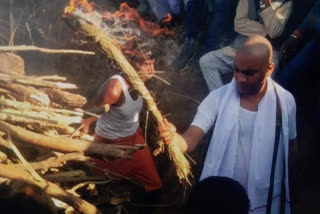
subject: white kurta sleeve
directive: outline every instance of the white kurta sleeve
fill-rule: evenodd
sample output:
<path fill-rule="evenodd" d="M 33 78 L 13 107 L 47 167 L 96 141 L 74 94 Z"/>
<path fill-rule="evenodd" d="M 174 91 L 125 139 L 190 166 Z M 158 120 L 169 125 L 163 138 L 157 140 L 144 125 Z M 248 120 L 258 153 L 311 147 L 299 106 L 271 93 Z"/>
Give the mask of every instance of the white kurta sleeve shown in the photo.
<path fill-rule="evenodd" d="M 267 32 L 265 26 L 257 21 L 251 20 L 248 17 L 248 0 L 239 0 L 238 6 L 237 7 L 236 14 L 234 22 L 234 30 L 238 33 L 243 35 L 250 36 L 256 34 L 266 36 Z"/>
<path fill-rule="evenodd" d="M 284 4 L 280 7 L 276 8 L 276 5 L 274 4 L 264 9 L 260 14 L 260 16 L 263 20 L 267 34 L 271 37 L 269 38 L 275 38 L 281 35 L 283 32 L 291 13 L 292 9 L 292 2 L 290 1 Z"/>
<path fill-rule="evenodd" d="M 209 130 L 213 125 L 216 119 L 218 112 L 219 105 L 217 97 L 218 97 L 218 93 L 215 91 L 213 91 L 204 99 L 198 108 L 198 110 L 191 124 L 191 126 L 196 126 L 200 128 L 201 128 L 206 134 Z"/>

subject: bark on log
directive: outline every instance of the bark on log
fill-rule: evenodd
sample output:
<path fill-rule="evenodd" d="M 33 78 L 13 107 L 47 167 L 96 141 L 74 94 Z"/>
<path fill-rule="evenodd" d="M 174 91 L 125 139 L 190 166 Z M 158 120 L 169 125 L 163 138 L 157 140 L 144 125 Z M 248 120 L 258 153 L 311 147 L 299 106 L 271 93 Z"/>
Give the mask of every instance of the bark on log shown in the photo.
<path fill-rule="evenodd" d="M 12 53 L 0 53 L 0 73 L 14 74 L 17 75 L 24 75 L 25 73 L 25 69 L 24 60 L 19 56 Z"/>
<path fill-rule="evenodd" d="M 8 113 L 4 113 L 0 112 L 0 120 L 12 122 L 16 122 L 21 123 L 28 124 L 35 129 L 37 129 L 40 125 L 43 129 L 45 127 L 55 129 L 59 131 L 59 133 L 70 134 L 74 133 L 75 129 L 73 127 L 69 126 L 66 124 L 59 124 L 51 123 L 51 121 L 46 121 L 39 119 L 28 118 L 27 116 L 21 116 Z M 39 126 L 36 125 L 38 124 Z"/>
<path fill-rule="evenodd" d="M 51 88 L 43 88 L 42 91 L 49 95 L 50 99 L 55 102 L 58 103 L 63 106 L 68 106 L 72 108 L 80 108 L 87 103 L 87 102 L 86 98 L 80 95 L 71 93 L 69 92 L 63 91 L 59 89 Z"/>
<path fill-rule="evenodd" d="M 84 200 L 73 195 L 67 192 L 57 185 L 53 183 L 46 181 L 36 181 L 28 172 L 23 169 L 19 169 L 15 167 L 7 165 L 1 164 L 0 165 L 0 176 L 14 180 L 22 180 L 36 185 L 40 187 L 47 193 L 51 196 L 60 200 L 68 204 L 76 209 L 82 213 L 89 214 L 95 214 L 100 213 L 97 208 L 93 205 Z"/>
<path fill-rule="evenodd" d="M 64 177 L 66 178 L 73 177 L 86 176 L 86 172 L 82 170 L 68 170 L 70 171 L 65 171 L 53 173 L 54 174 L 44 175 L 43 177 L 48 180 L 52 179 L 53 180 L 57 178 L 58 180 Z"/>
<path fill-rule="evenodd" d="M 102 177 L 85 176 L 72 177 L 64 176 L 59 176 L 52 178 L 48 177 L 50 178 L 44 177 L 48 180 L 54 183 L 77 183 L 93 181 L 103 181 L 107 178 L 100 176 Z"/>
<path fill-rule="evenodd" d="M 0 130 L 7 131 L 11 134 L 12 138 L 17 139 L 30 144 L 47 148 L 58 151 L 65 152 L 82 152 L 90 154 L 94 154 L 112 157 L 125 158 L 131 158 L 130 153 L 121 149 L 117 148 L 117 145 L 107 144 L 103 144 L 85 141 L 73 139 L 62 137 L 51 137 L 32 132 L 20 127 L 15 126 L 7 123 L 3 121 L 0 121 Z"/>
<path fill-rule="evenodd" d="M 29 111 L 32 110 L 41 112 L 45 111 L 46 112 L 50 112 L 59 113 L 65 115 L 73 115 L 78 116 L 82 118 L 84 114 L 83 112 L 79 111 L 73 111 L 65 109 L 59 109 L 47 107 L 43 107 L 32 105 L 31 104 L 27 102 L 23 102 L 15 101 L 3 98 L 0 97 L 0 105 L 5 106 L 16 109 Z"/>
<path fill-rule="evenodd" d="M 14 92 L 24 97 L 25 100 L 32 100 L 37 102 L 42 105 L 48 106 L 50 104 L 50 100 L 47 94 L 44 93 L 30 86 L 26 86 L 19 84 L 11 83 L 7 82 L 9 83 L 0 83 L 0 87 L 1 87 Z M 1 77 L 1 73 L 0 75 Z"/>
<path fill-rule="evenodd" d="M 0 77 L 1 81 L 10 82 L 14 82 L 26 85 L 38 86 L 39 87 L 44 87 L 48 88 L 48 87 L 52 88 L 69 89 L 77 89 L 77 86 L 73 84 L 60 82 L 55 82 L 40 80 L 35 77 L 31 77 L 18 75 L 10 74 L 1 74 L 0 72 Z"/>
<path fill-rule="evenodd" d="M 50 168 L 56 168 L 61 166 L 61 164 L 62 164 L 69 161 L 81 161 L 81 162 L 90 160 L 90 158 L 83 155 L 82 153 L 77 152 L 75 153 L 70 153 L 63 155 L 59 157 L 51 157 L 46 160 L 38 162 L 31 162 L 30 164 L 34 170 L 46 170 Z M 22 164 L 18 164 L 14 166 L 20 168 L 21 168 Z"/>
<path fill-rule="evenodd" d="M 107 34 L 103 32 L 94 25 L 84 20 L 84 18 L 77 16 L 70 15 L 64 17 L 68 24 L 72 24 L 75 28 L 80 28 L 80 32 L 88 36 L 93 38 L 100 47 L 106 52 L 108 56 L 115 60 L 118 65 L 127 76 L 130 81 L 134 87 L 141 95 L 146 103 L 148 108 L 154 116 L 157 122 L 161 126 L 163 126 L 163 117 L 150 93 L 147 89 L 135 70 L 122 53 L 118 46 L 113 39 L 110 38 Z M 177 174 L 181 182 L 184 178 L 190 185 L 189 179 L 189 175 L 191 174 L 191 169 L 190 164 L 175 142 L 172 142 L 168 147 L 169 154 L 176 168 Z M 163 143 L 161 142 L 159 147 L 163 148 Z"/>
<path fill-rule="evenodd" d="M 30 110 L 18 110 L 6 108 L 2 108 L 4 109 L 1 109 L 1 113 L 20 117 L 32 120 L 36 120 L 41 121 L 44 123 L 48 123 L 57 125 L 60 124 L 64 125 L 77 124 L 81 124 L 82 118 L 83 117 L 75 116 L 69 116 L 67 117 L 60 114 L 45 112 L 38 112 Z"/>

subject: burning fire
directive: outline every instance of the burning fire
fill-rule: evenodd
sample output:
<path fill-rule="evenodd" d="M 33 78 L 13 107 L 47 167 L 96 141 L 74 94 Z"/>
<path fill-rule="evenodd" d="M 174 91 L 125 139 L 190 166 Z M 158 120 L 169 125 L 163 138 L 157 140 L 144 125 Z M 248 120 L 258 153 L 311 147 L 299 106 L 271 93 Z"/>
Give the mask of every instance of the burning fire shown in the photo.
<path fill-rule="evenodd" d="M 152 56 L 152 49 L 156 47 L 157 43 L 153 37 L 160 35 L 173 35 L 174 33 L 166 28 L 161 28 L 155 23 L 147 21 L 141 18 L 138 12 L 134 9 L 130 7 L 125 3 L 122 3 L 119 10 L 113 13 L 107 11 L 102 14 L 95 10 L 94 5 L 86 0 L 70 0 L 69 4 L 64 11 L 67 14 L 74 14 L 93 24 L 104 31 L 109 36 L 115 40 L 130 63 L 132 63 L 139 72 L 153 74 L 154 72 L 154 65 L 155 61 Z M 171 18 L 170 13 L 167 19 Z"/>
<path fill-rule="evenodd" d="M 162 20 L 162 23 L 167 23 L 171 21 L 172 20 L 172 16 L 169 12 L 166 18 Z"/>
<path fill-rule="evenodd" d="M 76 8 L 83 7 L 81 8 L 86 9 L 86 12 L 90 13 L 94 11 L 94 3 L 90 3 L 86 0 L 70 0 L 69 5 L 70 6 L 68 6 L 64 9 L 64 13 L 70 13 L 74 12 Z"/>

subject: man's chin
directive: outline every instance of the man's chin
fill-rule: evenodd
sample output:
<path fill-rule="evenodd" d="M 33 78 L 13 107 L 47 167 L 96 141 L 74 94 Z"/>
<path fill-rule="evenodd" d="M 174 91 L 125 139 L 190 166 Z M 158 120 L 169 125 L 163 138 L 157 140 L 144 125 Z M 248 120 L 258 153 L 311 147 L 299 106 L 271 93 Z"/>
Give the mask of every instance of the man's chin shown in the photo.
<path fill-rule="evenodd" d="M 237 86 L 237 90 L 240 95 L 247 95 L 248 94 L 248 90 L 246 88 L 239 86 Z"/>

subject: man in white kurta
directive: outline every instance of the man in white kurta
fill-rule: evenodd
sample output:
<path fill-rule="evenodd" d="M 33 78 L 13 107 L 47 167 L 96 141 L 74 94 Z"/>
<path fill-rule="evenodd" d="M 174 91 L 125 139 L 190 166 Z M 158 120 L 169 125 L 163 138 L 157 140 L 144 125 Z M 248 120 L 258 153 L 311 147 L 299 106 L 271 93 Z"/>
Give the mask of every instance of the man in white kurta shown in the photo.
<path fill-rule="evenodd" d="M 277 93 L 281 108 L 282 120 L 278 153 L 275 171 L 273 197 L 271 210 L 272 214 L 280 213 L 280 197 L 282 189 L 282 176 L 285 168 L 285 194 L 286 198 L 285 213 L 290 214 L 288 176 L 288 163 L 289 145 L 294 143 L 296 138 L 296 106 L 293 96 L 287 91 L 273 81 L 270 77 L 275 65 L 272 61 L 272 46 L 263 36 L 252 36 L 238 50 L 235 58 L 234 71 L 234 78 L 231 83 L 211 92 L 200 105 L 197 113 L 191 125 L 185 133 L 181 135 L 177 134 L 173 125 L 165 120 L 166 126 L 159 129 L 164 142 L 168 144 L 175 141 L 182 151 L 191 151 L 198 145 L 205 134 L 214 126 L 213 132 L 200 180 L 210 176 L 224 176 L 232 178 L 240 183 L 247 191 L 250 202 L 250 208 L 249 213 L 260 214 L 265 214 L 270 183 L 270 176 L 275 139 L 277 104 Z"/>

